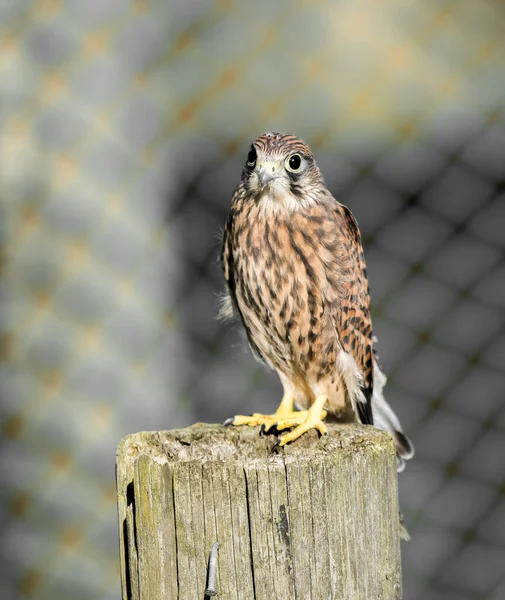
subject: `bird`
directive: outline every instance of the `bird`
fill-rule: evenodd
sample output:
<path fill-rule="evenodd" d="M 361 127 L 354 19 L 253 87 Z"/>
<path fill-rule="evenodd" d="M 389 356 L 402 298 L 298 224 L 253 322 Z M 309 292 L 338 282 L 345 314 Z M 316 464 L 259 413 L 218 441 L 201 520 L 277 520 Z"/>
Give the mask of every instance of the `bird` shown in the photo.
<path fill-rule="evenodd" d="M 236 415 L 225 421 L 225 425 L 260 426 L 262 433 L 274 431 L 280 435 L 276 445 L 283 446 L 294 441 L 311 429 L 327 435 L 325 420 L 357 422 L 378 427 L 391 433 L 395 440 L 398 472 L 403 470 L 406 461 L 414 455 L 414 445 L 404 433 L 397 417 L 383 395 L 386 378 L 379 364 L 372 327 L 369 284 L 362 242 L 358 224 L 350 209 L 336 200 L 327 188 L 312 151 L 306 143 L 293 135 L 268 131 L 253 141 L 243 165 L 241 179 L 234 192 L 222 239 L 221 261 L 226 287 L 220 313 L 224 319 L 238 317 L 243 325 L 253 355 L 276 371 L 283 388 L 282 400 L 274 414 Z"/>

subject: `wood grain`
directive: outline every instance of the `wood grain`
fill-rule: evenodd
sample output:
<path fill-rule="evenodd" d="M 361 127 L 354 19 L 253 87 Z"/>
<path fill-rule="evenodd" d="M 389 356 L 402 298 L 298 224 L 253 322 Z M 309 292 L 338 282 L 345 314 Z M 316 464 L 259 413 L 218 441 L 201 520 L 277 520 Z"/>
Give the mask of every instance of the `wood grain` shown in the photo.
<path fill-rule="evenodd" d="M 292 445 L 272 453 L 273 437 L 259 437 L 257 430 L 246 427 L 226 428 L 215 425 L 198 424 L 186 429 L 163 432 L 143 432 L 127 436 L 119 446 L 117 456 L 117 480 L 123 600 L 204 600 L 209 552 L 214 542 L 219 542 L 217 566 L 217 599 L 230 600 L 400 600 L 401 594 L 400 548 L 394 440 L 388 434 L 371 427 L 356 425 L 329 425 L 330 436 L 319 439 L 312 431 Z"/>

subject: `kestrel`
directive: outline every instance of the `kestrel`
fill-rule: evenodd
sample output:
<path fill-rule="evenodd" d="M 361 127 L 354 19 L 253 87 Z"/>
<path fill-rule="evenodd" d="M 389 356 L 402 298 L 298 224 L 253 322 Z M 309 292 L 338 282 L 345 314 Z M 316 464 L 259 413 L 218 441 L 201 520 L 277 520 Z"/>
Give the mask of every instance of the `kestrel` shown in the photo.
<path fill-rule="evenodd" d="M 398 471 L 403 469 L 405 460 L 413 457 L 413 445 L 403 433 L 398 419 L 384 398 L 383 391 L 386 379 L 378 365 L 374 348 L 370 310 L 370 298 L 364 254 L 357 222 L 349 209 L 335 200 L 328 190 L 310 149 L 304 142 L 291 135 L 267 132 L 253 142 L 242 171 L 242 178 L 234 193 L 225 228 L 221 258 L 228 291 L 222 310 L 224 317 L 238 314 L 246 331 L 250 347 L 255 354 L 277 372 L 283 387 L 283 399 L 274 415 L 235 416 L 225 424 L 262 426 L 262 430 L 287 430 L 277 442 L 281 446 L 293 441 L 312 428 L 326 435 L 327 429 L 323 421 L 327 416 L 376 426 L 392 433 L 395 439 Z"/>

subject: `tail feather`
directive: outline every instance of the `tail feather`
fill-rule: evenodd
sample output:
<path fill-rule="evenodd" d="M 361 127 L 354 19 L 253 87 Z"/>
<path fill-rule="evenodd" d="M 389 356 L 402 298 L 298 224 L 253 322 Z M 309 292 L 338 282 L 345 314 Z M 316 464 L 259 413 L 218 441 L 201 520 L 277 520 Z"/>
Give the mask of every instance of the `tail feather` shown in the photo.
<path fill-rule="evenodd" d="M 414 447 L 410 439 L 404 434 L 399 421 L 396 415 L 384 397 L 383 391 L 386 381 L 386 377 L 375 361 L 374 368 L 374 384 L 372 406 L 373 420 L 375 426 L 391 433 L 395 439 L 396 444 L 397 464 L 397 469 L 400 473 L 405 467 L 405 461 L 411 459 L 414 455 Z"/>

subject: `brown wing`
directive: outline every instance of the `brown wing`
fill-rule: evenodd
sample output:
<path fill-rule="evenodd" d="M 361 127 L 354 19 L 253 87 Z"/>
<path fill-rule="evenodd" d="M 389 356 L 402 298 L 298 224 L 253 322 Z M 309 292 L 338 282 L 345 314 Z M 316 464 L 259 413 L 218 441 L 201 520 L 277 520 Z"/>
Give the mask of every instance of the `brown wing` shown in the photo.
<path fill-rule="evenodd" d="M 342 233 L 346 240 L 346 245 L 349 250 L 348 255 L 349 282 L 341 306 L 341 311 L 337 325 L 340 342 L 344 350 L 352 356 L 363 378 L 361 386 L 366 402 L 358 402 L 357 406 L 361 422 L 367 424 L 373 424 L 371 404 L 373 389 L 373 346 L 369 288 L 363 249 L 358 225 L 350 210 L 346 206 L 340 205 L 343 216 Z"/>

